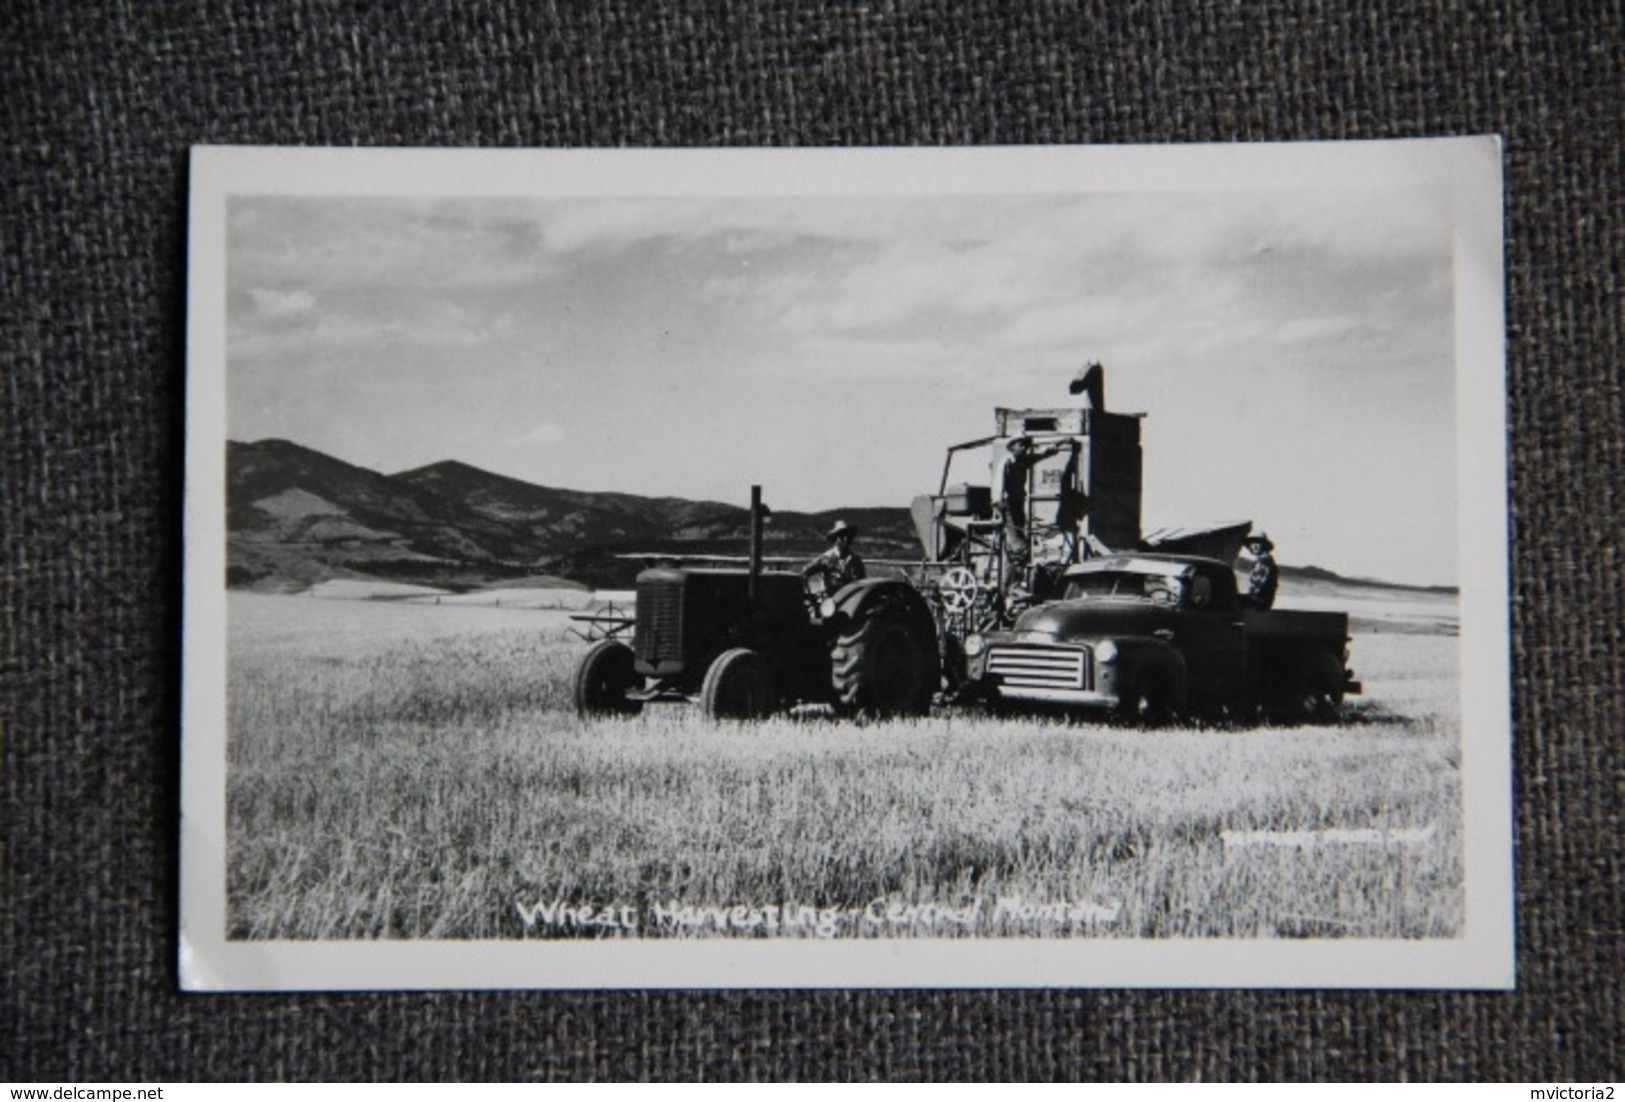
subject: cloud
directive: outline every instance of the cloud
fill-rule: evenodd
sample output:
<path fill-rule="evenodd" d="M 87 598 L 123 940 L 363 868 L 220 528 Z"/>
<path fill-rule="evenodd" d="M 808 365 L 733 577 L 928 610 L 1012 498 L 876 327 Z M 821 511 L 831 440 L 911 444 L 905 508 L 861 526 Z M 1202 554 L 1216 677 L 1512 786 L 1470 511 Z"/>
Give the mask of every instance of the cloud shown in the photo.
<path fill-rule="evenodd" d="M 383 350 L 406 345 L 425 348 L 474 349 L 508 338 L 517 328 L 515 313 L 470 302 L 461 303 L 415 291 L 389 290 L 364 294 L 350 293 L 326 297 L 318 310 L 316 296 L 308 291 L 272 291 L 256 289 L 247 292 L 247 299 L 234 298 L 235 309 L 228 311 L 229 354 L 237 361 L 292 355 L 319 359 L 328 355 L 359 350 Z"/>
<path fill-rule="evenodd" d="M 509 443 L 515 446 L 550 446 L 563 442 L 568 438 L 564 427 L 555 423 L 544 423 L 513 439 Z"/>
<path fill-rule="evenodd" d="M 255 309 L 264 317 L 276 319 L 299 317 L 314 312 L 317 301 L 315 295 L 307 291 L 296 291 L 286 292 L 265 288 L 252 288 L 248 293 Z"/>
<path fill-rule="evenodd" d="M 364 288 L 494 288 L 538 285 L 558 274 L 556 261 L 546 249 L 534 204 L 505 202 L 272 198 L 234 199 L 230 222 L 229 275 L 236 286 L 294 286 L 340 291 Z"/>
<path fill-rule="evenodd" d="M 1281 325 L 1276 334 L 1276 338 L 1279 343 L 1287 345 L 1309 344 L 1345 336 L 1352 333 L 1361 327 L 1361 323 L 1353 318 L 1344 316 L 1332 317 L 1293 318 Z"/>
<path fill-rule="evenodd" d="M 910 237 L 910 223 L 902 203 L 885 199 L 801 198 L 743 199 L 723 198 L 565 200 L 536 205 L 534 216 L 549 249 L 561 253 L 591 250 L 618 252 L 634 244 L 656 238 L 692 242 L 715 240 L 728 255 L 743 256 L 780 249 L 792 241 L 876 242 Z"/>

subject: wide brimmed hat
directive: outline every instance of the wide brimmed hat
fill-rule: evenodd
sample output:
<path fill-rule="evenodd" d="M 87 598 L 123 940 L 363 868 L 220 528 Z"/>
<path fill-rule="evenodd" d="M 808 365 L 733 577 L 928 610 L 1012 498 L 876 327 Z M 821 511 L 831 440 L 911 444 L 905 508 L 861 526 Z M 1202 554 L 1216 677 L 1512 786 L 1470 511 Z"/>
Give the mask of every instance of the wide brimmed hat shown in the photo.
<path fill-rule="evenodd" d="M 1266 534 L 1260 533 L 1249 537 L 1246 541 L 1244 545 L 1250 548 L 1258 548 L 1266 552 L 1272 551 L 1275 546 Z"/>
<path fill-rule="evenodd" d="M 837 520 L 826 535 L 827 542 L 833 542 L 839 537 L 844 535 L 856 538 L 859 529 L 849 525 L 843 520 Z"/>

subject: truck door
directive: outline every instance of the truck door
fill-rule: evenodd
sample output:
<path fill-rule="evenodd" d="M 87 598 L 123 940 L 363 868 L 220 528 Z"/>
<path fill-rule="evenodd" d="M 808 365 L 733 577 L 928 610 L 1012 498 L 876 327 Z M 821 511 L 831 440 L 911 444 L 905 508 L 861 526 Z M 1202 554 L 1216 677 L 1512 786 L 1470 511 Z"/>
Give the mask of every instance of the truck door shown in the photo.
<path fill-rule="evenodd" d="M 1227 702 L 1242 696 L 1246 682 L 1246 645 L 1245 630 L 1232 578 L 1226 587 L 1224 579 L 1204 571 L 1196 573 L 1190 580 L 1185 598 L 1183 640 L 1187 663 L 1189 691 L 1193 699 L 1208 702 Z"/>

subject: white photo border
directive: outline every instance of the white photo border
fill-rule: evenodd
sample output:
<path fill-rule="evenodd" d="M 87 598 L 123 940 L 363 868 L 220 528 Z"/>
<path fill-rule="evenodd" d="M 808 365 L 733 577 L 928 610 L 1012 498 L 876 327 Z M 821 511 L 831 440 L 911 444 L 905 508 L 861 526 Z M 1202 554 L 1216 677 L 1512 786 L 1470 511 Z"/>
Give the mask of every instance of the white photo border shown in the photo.
<path fill-rule="evenodd" d="M 511 151 L 198 147 L 191 153 L 183 663 L 180 981 L 186 990 L 773 988 L 960 988 L 1005 987 L 1505 989 L 1514 987 L 1512 756 L 1505 385 L 1502 154 L 1499 138 L 1482 137 L 1376 142 L 1166 146 L 916 149 Z M 232 196 L 410 197 L 956 195 L 975 193 L 1240 191 L 1319 185 L 1386 186 L 1447 183 L 1453 193 L 1463 807 L 1466 914 L 1460 937 L 1439 940 L 1051 939 L 344 941 L 236 941 L 226 938 L 226 341 L 227 203 Z"/>

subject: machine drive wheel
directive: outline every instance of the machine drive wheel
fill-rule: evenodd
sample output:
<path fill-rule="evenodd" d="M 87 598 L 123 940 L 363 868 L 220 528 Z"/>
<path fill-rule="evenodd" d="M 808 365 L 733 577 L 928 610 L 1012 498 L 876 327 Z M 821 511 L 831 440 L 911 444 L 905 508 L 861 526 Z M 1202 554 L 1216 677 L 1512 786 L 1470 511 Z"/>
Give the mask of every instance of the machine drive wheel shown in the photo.
<path fill-rule="evenodd" d="M 938 584 L 938 592 L 944 608 L 950 613 L 958 614 L 968 612 L 975 604 L 980 592 L 980 586 L 974 574 L 967 567 L 959 566 L 951 569 L 944 575 Z"/>
<path fill-rule="evenodd" d="M 771 670 L 760 654 L 747 648 L 737 648 L 725 652 L 716 658 L 707 671 L 701 688 L 701 705 L 706 715 L 713 719 L 751 719 L 762 718 L 771 712 L 777 703 Z"/>
<path fill-rule="evenodd" d="M 640 702 L 628 699 L 626 694 L 640 681 L 635 673 L 633 650 L 623 642 L 606 638 L 594 645 L 582 659 L 577 669 L 574 687 L 574 696 L 577 713 L 582 716 L 625 715 L 636 714 L 641 708 Z"/>
<path fill-rule="evenodd" d="M 1134 678 L 1131 690 L 1121 698 L 1118 710 L 1118 717 L 1127 722 L 1144 726 L 1157 726 L 1167 723 L 1173 716 L 1173 702 L 1167 675 L 1162 670 L 1147 669 L 1139 672 Z"/>
<path fill-rule="evenodd" d="M 838 706 L 845 710 L 884 716 L 927 715 L 940 679 L 937 642 L 923 634 L 920 626 L 901 609 L 879 609 L 839 637 L 832 653 L 832 677 Z"/>

